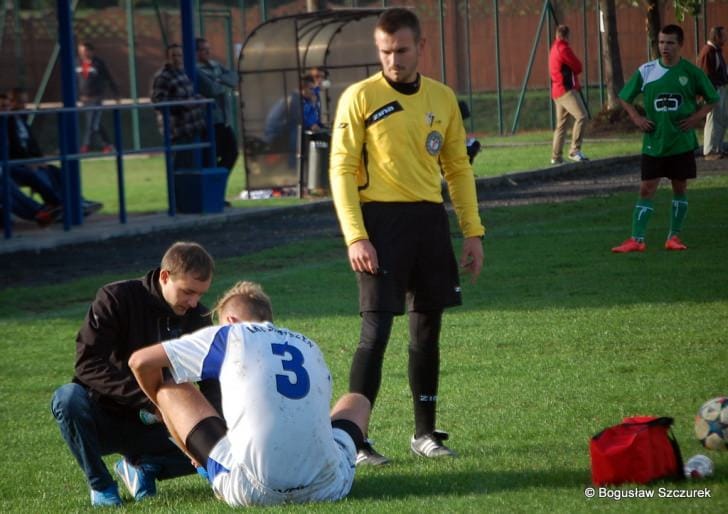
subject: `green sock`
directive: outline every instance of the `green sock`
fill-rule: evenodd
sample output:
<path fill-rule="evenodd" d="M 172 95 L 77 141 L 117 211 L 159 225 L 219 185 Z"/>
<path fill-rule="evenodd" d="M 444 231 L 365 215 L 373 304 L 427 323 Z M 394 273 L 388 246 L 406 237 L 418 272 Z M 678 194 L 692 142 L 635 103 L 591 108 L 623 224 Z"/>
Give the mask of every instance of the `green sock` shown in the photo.
<path fill-rule="evenodd" d="M 632 237 L 639 241 L 644 241 L 647 224 L 653 212 L 653 203 L 651 199 L 639 199 L 634 207 L 632 221 Z"/>
<path fill-rule="evenodd" d="M 673 196 L 671 211 L 671 215 L 670 230 L 668 238 L 678 234 L 681 230 L 685 218 L 686 218 L 688 206 L 687 196 L 685 194 L 677 195 L 677 194 Z"/>

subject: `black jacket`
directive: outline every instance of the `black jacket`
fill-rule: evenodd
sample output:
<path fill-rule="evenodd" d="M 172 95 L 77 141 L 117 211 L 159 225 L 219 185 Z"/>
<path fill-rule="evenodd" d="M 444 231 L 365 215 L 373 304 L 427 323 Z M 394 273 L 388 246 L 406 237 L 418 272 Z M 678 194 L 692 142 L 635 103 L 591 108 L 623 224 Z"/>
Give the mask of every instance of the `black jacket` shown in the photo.
<path fill-rule="evenodd" d="M 140 407 L 153 410 L 154 406 L 139 387 L 128 365 L 128 359 L 134 351 L 161 341 L 168 340 L 210 325 L 211 321 L 206 308 L 200 304 L 182 316 L 176 315 L 164 299 L 159 288 L 159 268 L 147 273 L 143 278 L 110 283 L 99 289 L 77 336 L 75 374 L 73 381 L 86 387 L 90 392 L 90 396 L 104 407 L 137 418 Z M 216 409 L 221 412 L 219 381 L 211 380 L 200 383 L 200 388 Z"/>
<path fill-rule="evenodd" d="M 97 98 L 104 96 L 105 86 L 108 85 L 112 93 L 115 97 L 119 97 L 119 89 L 107 67 L 104 62 L 97 56 L 92 57 L 87 77 L 83 77 L 83 63 L 79 61 L 76 68 L 78 80 L 78 90 L 79 96 Z"/>
<path fill-rule="evenodd" d="M 25 115 L 16 115 L 7 117 L 8 129 L 9 151 L 9 159 L 22 159 L 40 157 L 44 156 L 30 127 L 27 123 Z M 19 135 L 17 124 L 19 122 L 25 126 L 28 134 L 28 138 L 25 142 L 25 147 Z"/>

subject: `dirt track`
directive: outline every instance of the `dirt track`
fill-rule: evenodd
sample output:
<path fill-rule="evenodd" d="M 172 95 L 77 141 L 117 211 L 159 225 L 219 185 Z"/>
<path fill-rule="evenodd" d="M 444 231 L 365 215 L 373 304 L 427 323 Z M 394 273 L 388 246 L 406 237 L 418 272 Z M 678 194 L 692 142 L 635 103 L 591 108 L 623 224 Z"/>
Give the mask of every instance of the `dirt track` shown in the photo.
<path fill-rule="evenodd" d="M 173 242 L 181 239 L 199 241 L 216 259 L 246 254 L 294 241 L 325 237 L 341 237 L 332 205 L 322 203 L 317 207 L 301 209 L 283 209 L 274 215 L 258 216 L 248 222 L 220 223 L 198 228 L 120 238 L 109 241 L 57 248 L 38 253 L 24 252 L 2 256 L 2 273 L 0 277 L 0 289 L 15 286 L 58 282 L 105 272 L 121 273 L 134 272 L 155 266 L 165 249 Z M 479 196 L 481 207 L 569 201 L 587 197 L 607 195 L 620 191 L 636 191 L 639 182 L 637 161 L 633 160 L 628 163 L 592 165 L 589 170 L 573 165 L 563 167 L 563 173 L 524 173 L 479 185 Z M 698 159 L 699 175 L 728 172 L 728 160 L 709 162 Z"/>

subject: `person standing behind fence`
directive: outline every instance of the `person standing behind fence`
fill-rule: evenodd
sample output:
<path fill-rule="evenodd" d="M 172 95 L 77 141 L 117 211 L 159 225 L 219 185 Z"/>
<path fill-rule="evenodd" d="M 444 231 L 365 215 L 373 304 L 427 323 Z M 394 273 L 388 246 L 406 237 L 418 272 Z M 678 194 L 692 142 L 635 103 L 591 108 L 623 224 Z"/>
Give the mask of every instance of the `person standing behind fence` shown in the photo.
<path fill-rule="evenodd" d="M 645 238 L 647 225 L 653 211 L 653 199 L 663 176 L 671 180 L 673 196 L 669 231 L 664 246 L 666 250 L 686 250 L 687 246 L 678 237 L 688 210 L 687 191 L 688 179 L 696 178 L 697 174 L 694 152 L 698 145 L 695 129 L 720 98 L 706 75 L 696 66 L 680 57 L 684 36 L 682 28 L 676 25 L 668 25 L 662 28 L 658 36 L 659 58 L 641 65 L 632 76 L 619 94 L 620 102 L 634 124 L 644 132 L 641 165 L 641 179 L 639 197 L 632 214 L 632 236 L 618 246 L 611 248 L 614 253 L 644 252 L 646 248 Z M 631 104 L 639 94 L 643 94 L 644 116 Z M 701 106 L 697 105 L 699 95 L 706 103 Z"/>
<path fill-rule="evenodd" d="M 102 105 L 107 85 L 118 103 L 120 99 L 119 89 L 104 61 L 94 54 L 94 46 L 89 42 L 83 42 L 78 47 L 79 64 L 76 68 L 78 79 L 79 98 L 83 107 Z M 110 153 L 113 149 L 101 121 L 103 110 L 93 110 L 85 112 L 86 128 L 80 149 L 82 153 L 88 152 L 93 145 L 95 135 L 99 138 L 103 153 Z"/>
<path fill-rule="evenodd" d="M 588 119 L 588 112 L 581 95 L 578 77 L 582 70 L 582 63 L 576 56 L 569 45 L 569 27 L 565 25 L 559 25 L 556 29 L 556 37 L 549 54 L 549 68 L 552 86 L 551 93 L 556 109 L 556 125 L 553 137 L 551 164 L 560 164 L 564 161 L 562 156 L 567 122 L 570 115 L 574 119 L 570 149 L 568 156 L 570 160 L 579 162 L 589 160 L 581 151 L 585 123 Z"/>
<path fill-rule="evenodd" d="M 214 99 L 215 103 L 213 114 L 213 121 L 215 133 L 217 160 L 217 165 L 226 169 L 230 172 L 234 166 L 238 156 L 238 147 L 236 135 L 231 125 L 233 116 L 229 100 L 229 93 L 237 88 L 238 78 L 236 73 L 223 67 L 220 63 L 210 58 L 210 44 L 205 38 L 196 38 L 196 44 L 199 93 L 204 97 Z"/>
<path fill-rule="evenodd" d="M 194 87 L 184 70 L 183 51 L 181 45 L 175 43 L 168 46 L 166 52 L 166 62 L 162 68 L 155 73 L 152 83 L 151 99 L 153 103 L 190 100 L 202 97 L 194 93 Z M 203 105 L 181 105 L 169 107 L 169 123 L 170 136 L 172 144 L 190 144 L 194 142 L 196 137 L 204 137 L 205 131 L 205 114 Z M 174 170 L 195 168 L 194 151 L 190 150 L 175 151 L 174 158 Z M 163 108 L 159 108 L 157 117 L 160 130 L 163 133 Z"/>
<path fill-rule="evenodd" d="M 719 101 L 707 115 L 704 128 L 703 153 L 706 160 L 715 160 L 725 158 L 722 149 L 722 142 L 728 123 L 727 117 L 728 113 L 728 107 L 726 103 L 728 96 L 728 72 L 722 51 L 726 38 L 725 27 L 717 26 L 710 29 L 709 39 L 700 52 L 698 59 L 699 66 L 704 71 L 719 94 Z"/>
<path fill-rule="evenodd" d="M 452 457 L 456 453 L 442 443 L 449 436 L 435 428 L 439 370 L 439 338 L 444 308 L 461 304 L 458 268 L 451 242 L 448 218 L 443 202 L 441 181 L 444 176 L 463 236 L 461 267 L 476 281 L 483 264 L 482 236 L 485 230 L 479 217 L 474 177 L 466 151 L 464 127 L 454 92 L 447 86 L 418 73 L 418 63 L 425 46 L 418 17 L 408 8 L 392 8 L 383 12 L 377 22 L 374 34 L 382 71 L 347 88 L 340 99 L 333 126 L 330 174 L 332 195 L 348 251 L 348 259 L 359 286 L 360 337 L 350 370 L 350 392 L 364 394 L 373 405 L 380 388 L 384 353 L 389 340 L 394 316 L 408 311 L 410 336 L 409 353 L 409 377 L 416 429 L 410 441 L 411 452 L 426 458 Z M 368 443 L 358 453 L 357 464 L 383 464 L 389 461 Z"/>

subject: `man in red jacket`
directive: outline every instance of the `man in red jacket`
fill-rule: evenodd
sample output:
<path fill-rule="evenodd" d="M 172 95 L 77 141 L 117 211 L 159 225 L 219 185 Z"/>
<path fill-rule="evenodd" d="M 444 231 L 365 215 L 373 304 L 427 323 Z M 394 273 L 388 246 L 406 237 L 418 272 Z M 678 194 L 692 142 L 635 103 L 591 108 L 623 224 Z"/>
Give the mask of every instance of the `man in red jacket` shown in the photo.
<path fill-rule="evenodd" d="M 569 154 L 569 159 L 579 162 L 589 160 L 581 151 L 584 125 L 589 116 L 580 93 L 578 77 L 582 70 L 582 64 L 570 48 L 569 43 L 569 28 L 565 25 L 559 25 L 556 30 L 556 38 L 551 48 L 549 58 L 549 67 L 552 86 L 551 91 L 556 110 L 556 127 L 554 133 L 552 149 L 551 164 L 561 164 L 563 160 L 562 155 L 567 121 L 570 114 L 574 119 L 571 143 Z"/>

